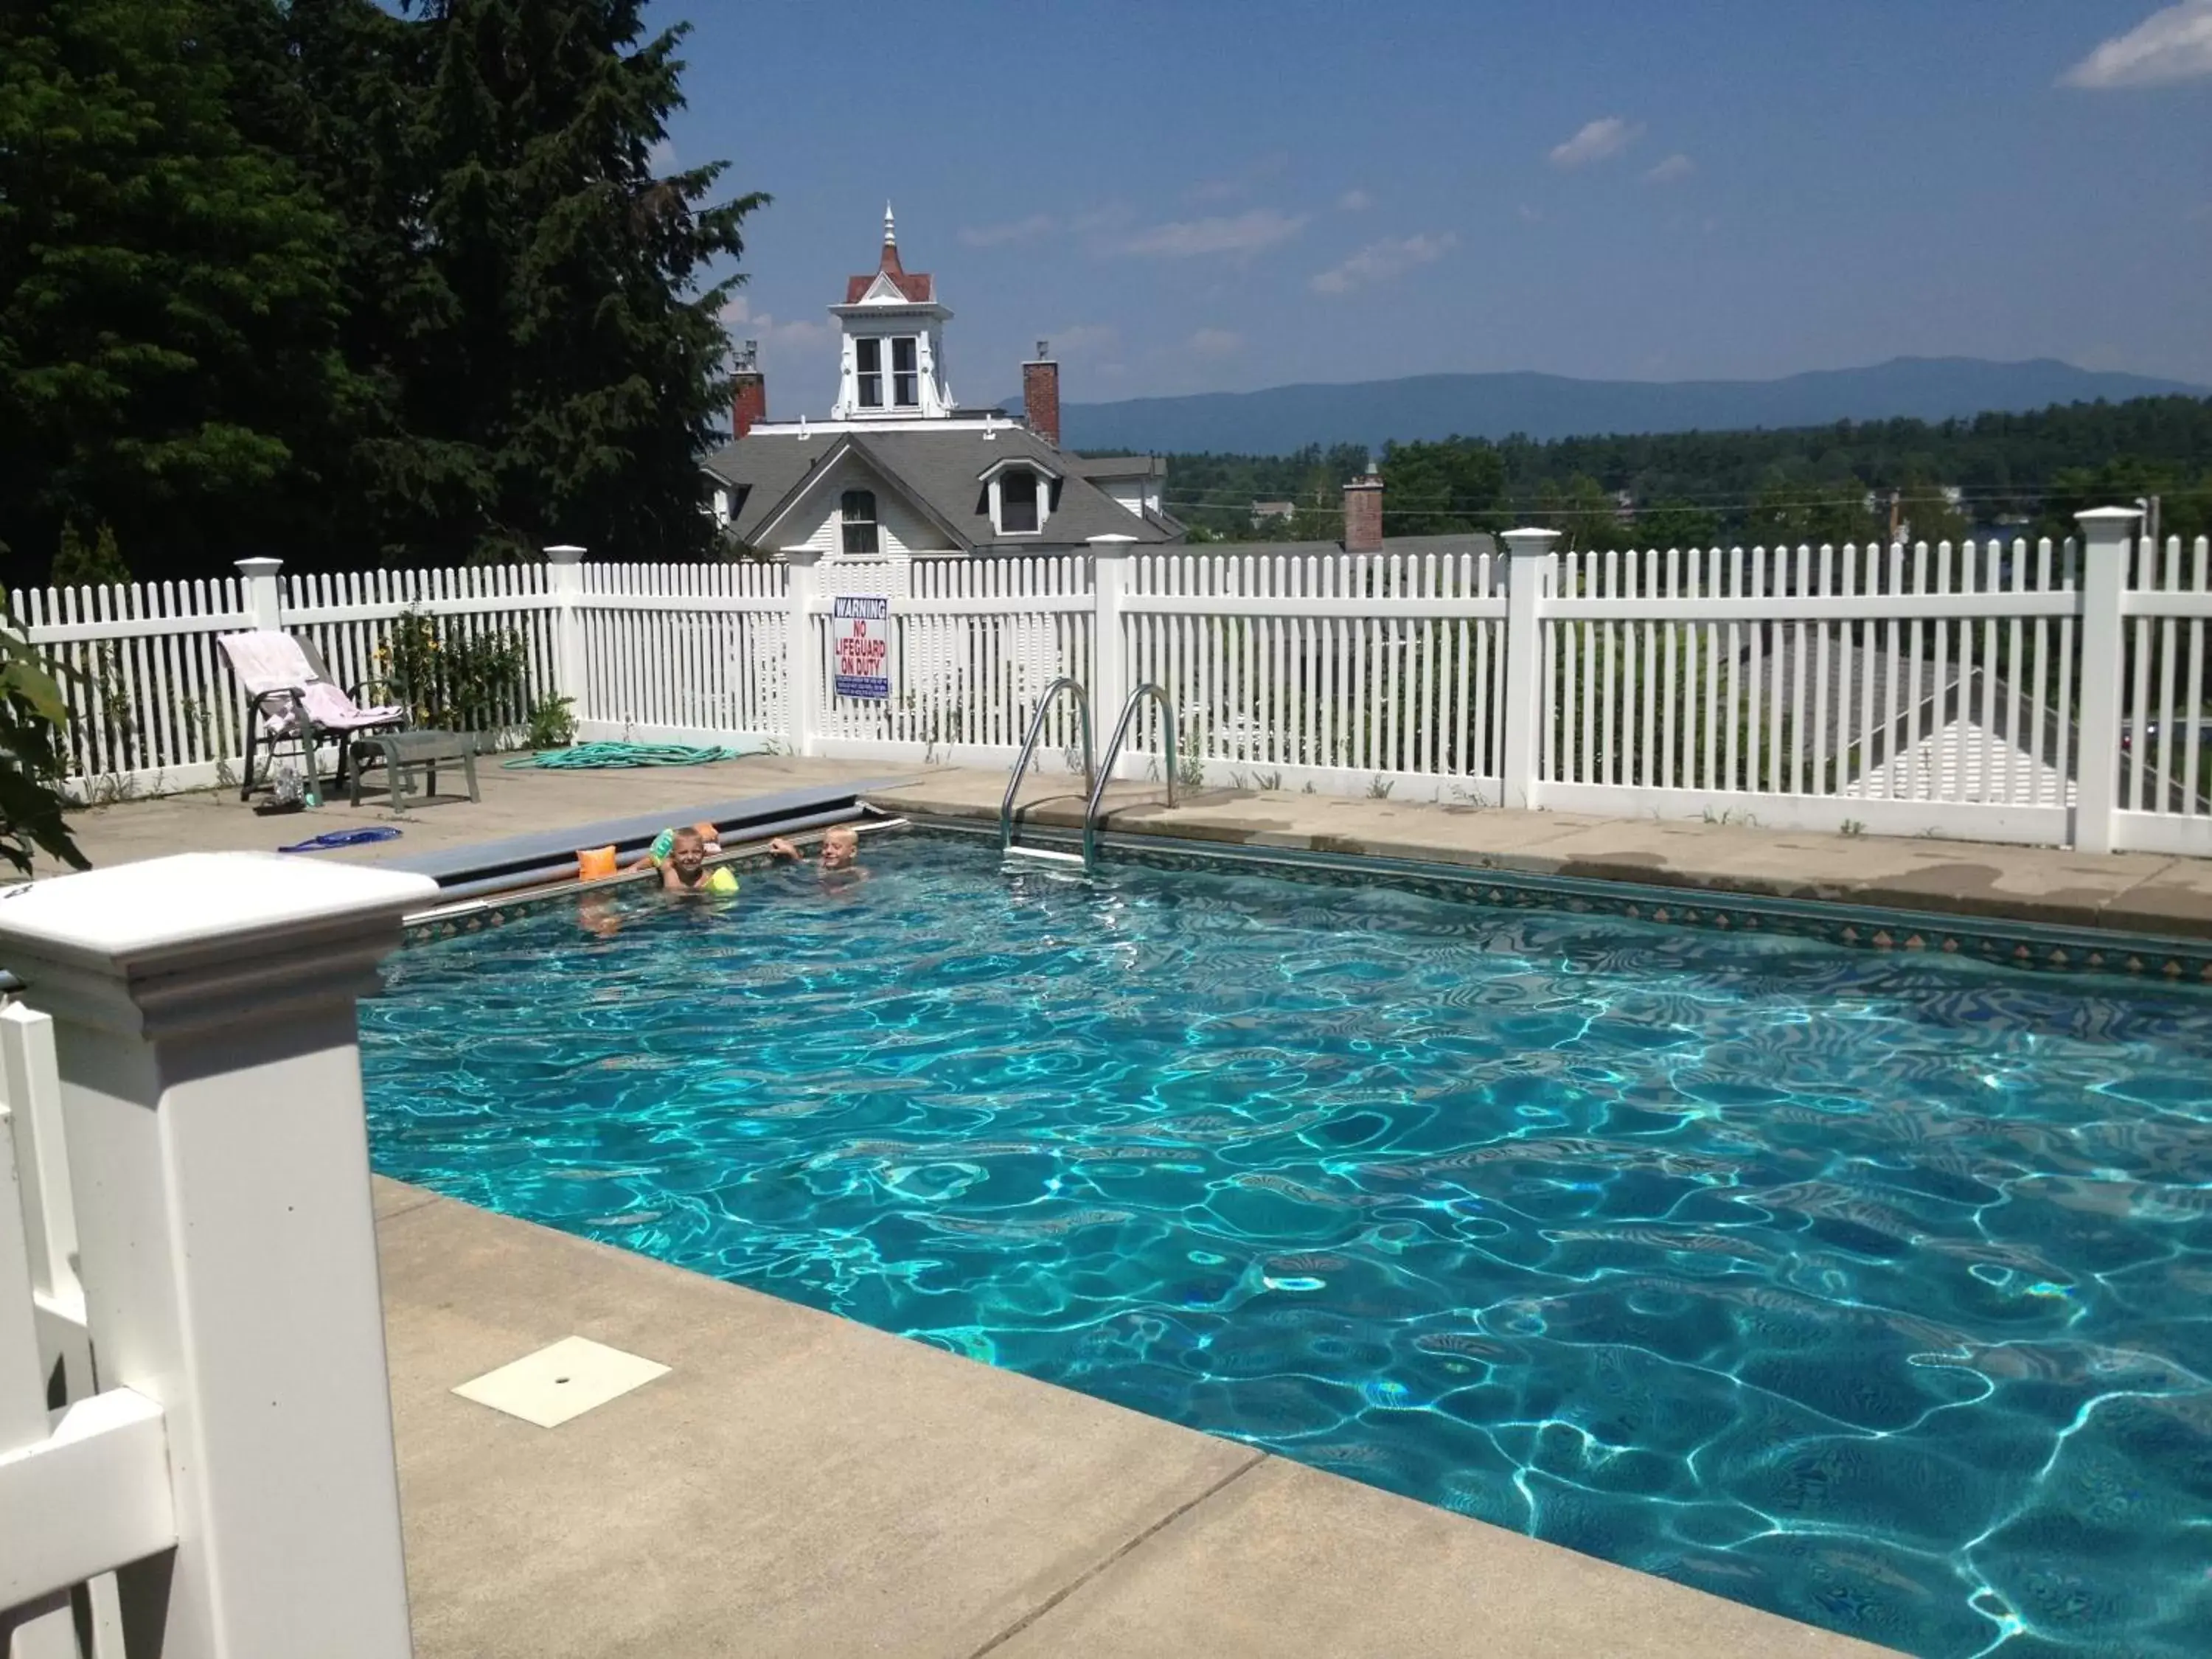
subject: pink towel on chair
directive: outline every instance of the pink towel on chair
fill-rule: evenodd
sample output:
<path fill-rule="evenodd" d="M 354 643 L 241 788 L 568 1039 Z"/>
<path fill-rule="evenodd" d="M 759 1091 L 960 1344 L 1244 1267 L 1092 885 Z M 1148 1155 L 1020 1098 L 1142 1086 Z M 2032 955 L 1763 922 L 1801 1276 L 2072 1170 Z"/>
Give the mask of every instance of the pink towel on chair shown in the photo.
<path fill-rule="evenodd" d="M 336 686 L 316 678 L 296 639 L 283 631 L 264 629 L 219 636 L 220 643 L 250 698 L 280 690 L 296 693 L 315 726 L 331 731 L 349 731 L 390 724 L 405 719 L 407 710 L 395 704 L 362 708 Z M 296 731 L 296 708 L 288 705 L 264 712 L 260 724 L 263 735 L 272 738 L 294 735 Z"/>
<path fill-rule="evenodd" d="M 349 730 L 387 724 L 404 718 L 407 711 L 399 705 L 383 705 L 363 708 L 354 703 L 336 686 L 318 680 L 305 686 L 303 700 L 310 717 L 319 727 L 331 730 Z"/>

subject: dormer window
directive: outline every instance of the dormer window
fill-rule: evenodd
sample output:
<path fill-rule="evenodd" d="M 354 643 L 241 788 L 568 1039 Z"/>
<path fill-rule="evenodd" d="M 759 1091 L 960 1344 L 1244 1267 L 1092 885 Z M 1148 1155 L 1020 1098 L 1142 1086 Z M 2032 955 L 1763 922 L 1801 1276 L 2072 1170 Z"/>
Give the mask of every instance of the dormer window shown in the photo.
<path fill-rule="evenodd" d="M 854 489 L 843 492 L 840 501 L 843 552 L 848 555 L 875 555 L 879 550 L 876 497 L 872 490 Z"/>
<path fill-rule="evenodd" d="M 917 337 L 911 336 L 893 337 L 891 343 L 894 403 L 898 408 L 916 408 L 920 404 Z"/>
<path fill-rule="evenodd" d="M 864 408 L 879 408 L 883 406 L 883 386 L 881 341 L 876 337 L 862 337 L 854 342 L 860 405 Z"/>
<path fill-rule="evenodd" d="M 988 517 L 996 532 L 1003 536 L 1029 536 L 1039 534 L 1058 505 L 1059 477 L 1045 467 L 1024 457 L 1010 457 L 988 467 L 980 477 L 975 512 Z"/>
<path fill-rule="evenodd" d="M 1011 468 L 1000 479 L 1000 501 L 999 531 L 1005 534 L 1036 533 L 1040 529 L 1038 477 L 1035 472 L 1023 468 Z"/>

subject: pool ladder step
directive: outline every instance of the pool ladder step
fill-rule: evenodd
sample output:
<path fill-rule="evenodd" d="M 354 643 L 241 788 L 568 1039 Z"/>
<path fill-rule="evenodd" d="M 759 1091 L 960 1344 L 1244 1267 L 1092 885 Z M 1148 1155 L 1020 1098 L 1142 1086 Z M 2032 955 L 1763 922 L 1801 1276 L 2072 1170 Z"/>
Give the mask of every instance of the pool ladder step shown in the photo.
<path fill-rule="evenodd" d="M 1174 702 L 1163 688 L 1152 682 L 1139 685 L 1126 701 L 1107 747 L 1103 767 L 1094 764 L 1089 695 L 1081 682 L 1065 675 L 1056 678 L 1042 694 L 1009 779 L 1000 809 L 1000 845 L 1003 856 L 1078 866 L 1087 873 L 1095 869 L 1097 828 L 1106 787 L 1119 754 L 1141 704 L 1148 697 L 1157 702 L 1161 711 L 1168 806 L 1176 805 L 1177 718 Z M 1081 737 L 1086 796 L 1080 854 L 1016 844 L 1013 838 L 1013 809 L 1020 783 L 1031 762 L 1053 703 L 1064 690 L 1074 694 Z"/>
<path fill-rule="evenodd" d="M 1012 845 L 1004 849 L 1005 856 L 1011 860 L 1028 860 L 1074 866 L 1080 868 L 1086 867 L 1085 860 L 1080 854 L 1065 852 L 1030 845 Z"/>

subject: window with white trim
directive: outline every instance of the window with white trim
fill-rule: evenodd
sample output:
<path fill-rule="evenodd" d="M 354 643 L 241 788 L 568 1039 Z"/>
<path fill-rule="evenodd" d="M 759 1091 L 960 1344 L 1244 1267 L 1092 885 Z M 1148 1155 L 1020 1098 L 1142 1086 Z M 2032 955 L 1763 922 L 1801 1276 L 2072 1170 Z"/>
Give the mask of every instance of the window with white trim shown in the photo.
<path fill-rule="evenodd" d="M 884 406 L 881 342 L 878 338 L 862 337 L 854 341 L 859 403 L 862 408 L 879 408 Z"/>
<path fill-rule="evenodd" d="M 872 490 L 854 489 L 843 492 L 841 500 L 842 550 L 848 555 L 873 555 L 880 551 L 876 499 Z"/>
<path fill-rule="evenodd" d="M 903 408 L 915 408 L 920 405 L 917 337 L 913 336 L 893 337 L 890 342 L 894 405 Z"/>

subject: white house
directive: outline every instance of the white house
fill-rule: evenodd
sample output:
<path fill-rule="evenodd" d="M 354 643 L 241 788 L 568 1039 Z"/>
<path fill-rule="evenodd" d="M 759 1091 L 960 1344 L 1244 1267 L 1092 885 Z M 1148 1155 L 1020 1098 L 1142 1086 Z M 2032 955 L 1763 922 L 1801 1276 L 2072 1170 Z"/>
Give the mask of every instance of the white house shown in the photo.
<path fill-rule="evenodd" d="M 903 270 L 888 206 L 878 269 L 848 277 L 844 302 L 829 308 L 839 325 L 838 393 L 825 418 L 767 419 L 765 382 L 749 347 L 740 356 L 733 394 L 733 441 L 705 461 L 714 513 L 732 540 L 768 554 L 809 548 L 831 556 L 1070 552 L 1099 535 L 1124 535 L 1140 546 L 1181 541 L 1183 528 L 1163 511 L 1164 464 L 1153 457 L 1077 458 L 1060 449 L 1059 374 L 1045 341 L 1023 370 L 1025 411 L 1019 420 L 996 408 L 965 410 L 956 402 L 945 374 L 945 330 L 953 313 L 939 299 L 932 276 Z"/>

